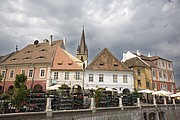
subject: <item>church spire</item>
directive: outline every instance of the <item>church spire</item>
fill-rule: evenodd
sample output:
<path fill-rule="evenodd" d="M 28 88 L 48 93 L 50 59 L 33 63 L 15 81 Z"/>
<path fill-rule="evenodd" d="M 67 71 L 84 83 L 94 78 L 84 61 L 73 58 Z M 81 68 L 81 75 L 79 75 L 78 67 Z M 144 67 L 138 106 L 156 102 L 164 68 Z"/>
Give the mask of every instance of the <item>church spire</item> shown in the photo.
<path fill-rule="evenodd" d="M 81 35 L 80 44 L 78 46 L 77 50 L 77 54 L 76 54 L 78 59 L 79 59 L 84 62 L 85 61 L 87 61 L 88 57 L 88 50 L 85 39 L 85 35 L 84 26 L 83 27 L 82 34 Z"/>

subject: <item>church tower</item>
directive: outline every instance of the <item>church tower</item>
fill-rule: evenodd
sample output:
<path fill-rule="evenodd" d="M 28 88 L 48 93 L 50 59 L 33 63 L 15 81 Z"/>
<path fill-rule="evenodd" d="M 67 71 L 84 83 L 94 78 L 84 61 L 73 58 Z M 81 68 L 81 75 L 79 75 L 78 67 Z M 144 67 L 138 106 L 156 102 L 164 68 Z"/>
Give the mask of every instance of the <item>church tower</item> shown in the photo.
<path fill-rule="evenodd" d="M 78 59 L 79 59 L 83 62 L 85 63 L 85 68 L 87 66 L 88 62 L 88 50 L 85 40 L 84 27 L 83 25 L 83 28 L 81 38 L 79 46 L 78 44 L 77 53 L 76 54 Z"/>

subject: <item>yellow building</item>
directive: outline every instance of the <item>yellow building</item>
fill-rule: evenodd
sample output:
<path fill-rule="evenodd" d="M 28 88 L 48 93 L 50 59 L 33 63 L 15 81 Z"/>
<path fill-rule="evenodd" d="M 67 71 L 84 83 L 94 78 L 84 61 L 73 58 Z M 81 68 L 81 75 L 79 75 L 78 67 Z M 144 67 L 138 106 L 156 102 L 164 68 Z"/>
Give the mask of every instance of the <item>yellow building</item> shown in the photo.
<path fill-rule="evenodd" d="M 124 62 L 124 64 L 132 70 L 134 70 L 134 89 L 137 90 L 144 89 L 148 89 L 152 90 L 153 89 L 152 86 L 152 81 L 151 66 L 145 62 L 141 58 L 137 57 L 132 57 L 134 58 L 129 59 Z"/>

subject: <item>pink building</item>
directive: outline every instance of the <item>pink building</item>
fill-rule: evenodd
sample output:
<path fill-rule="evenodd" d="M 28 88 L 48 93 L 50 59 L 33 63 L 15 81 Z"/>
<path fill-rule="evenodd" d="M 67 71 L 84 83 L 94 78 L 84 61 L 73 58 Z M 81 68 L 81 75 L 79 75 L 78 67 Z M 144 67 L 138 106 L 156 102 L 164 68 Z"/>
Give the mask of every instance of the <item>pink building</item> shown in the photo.
<path fill-rule="evenodd" d="M 38 43 L 40 42 L 36 40 L 34 43 L 35 44 L 30 44 L 21 50 L 16 52 L 11 55 L 10 55 L 0 62 L 0 72 L 3 77 L 2 81 L 0 84 L 0 91 L 8 93 L 9 92 L 13 89 L 15 77 L 16 77 L 16 74 L 19 74 L 24 73 L 27 77 L 26 87 L 28 88 L 37 89 L 41 89 L 45 90 L 46 88 L 46 82 L 49 78 L 50 80 L 50 70 L 52 66 L 53 68 L 54 59 L 58 53 L 58 48 L 66 49 L 65 48 L 63 40 L 52 41 L 52 37 L 54 36 L 51 36 L 51 40 L 48 41 L 47 39 L 42 42 L 44 43 Z"/>

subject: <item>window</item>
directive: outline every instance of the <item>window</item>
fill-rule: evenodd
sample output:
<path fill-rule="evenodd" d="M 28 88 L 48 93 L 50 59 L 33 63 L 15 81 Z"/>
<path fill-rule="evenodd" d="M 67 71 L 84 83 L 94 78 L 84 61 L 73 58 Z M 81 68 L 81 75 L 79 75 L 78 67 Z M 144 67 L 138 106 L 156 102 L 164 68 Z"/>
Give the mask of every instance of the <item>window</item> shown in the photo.
<path fill-rule="evenodd" d="M 104 75 L 103 74 L 99 74 L 99 82 L 103 82 L 103 79 Z"/>
<path fill-rule="evenodd" d="M 141 80 L 138 80 L 138 86 L 141 86 Z"/>
<path fill-rule="evenodd" d="M 171 68 L 171 64 L 170 63 L 168 64 L 169 68 Z"/>
<path fill-rule="evenodd" d="M 127 79 L 127 75 L 123 75 L 123 83 L 128 83 Z"/>
<path fill-rule="evenodd" d="M 89 74 L 89 82 L 93 82 L 93 79 L 94 75 L 93 74 Z"/>
<path fill-rule="evenodd" d="M 58 72 L 54 72 L 54 79 L 58 79 Z"/>
<path fill-rule="evenodd" d="M 160 84 L 160 89 L 164 88 L 163 87 L 163 84 L 161 82 Z"/>
<path fill-rule="evenodd" d="M 40 69 L 40 77 L 45 77 L 45 69 Z"/>
<path fill-rule="evenodd" d="M 167 84 L 165 82 L 164 87 L 165 88 L 167 88 Z"/>
<path fill-rule="evenodd" d="M 65 80 L 69 80 L 69 72 L 65 72 Z"/>
<path fill-rule="evenodd" d="M 154 88 L 157 88 L 157 85 L 155 81 L 153 84 Z"/>
<path fill-rule="evenodd" d="M 162 78 L 162 72 L 160 70 L 159 75 L 159 77 Z"/>
<path fill-rule="evenodd" d="M 171 90 L 174 90 L 174 86 L 175 85 L 171 84 Z"/>
<path fill-rule="evenodd" d="M 149 88 L 150 86 L 149 82 L 146 82 L 146 87 Z"/>
<path fill-rule="evenodd" d="M 33 77 L 33 70 L 32 69 L 30 70 L 29 71 L 28 77 Z"/>
<path fill-rule="evenodd" d="M 153 77 L 156 77 L 156 74 L 154 69 L 153 72 Z"/>
<path fill-rule="evenodd" d="M 2 72 L 1 70 L 1 74 L 4 79 L 5 77 L 6 71 L 4 69 Z"/>
<path fill-rule="evenodd" d="M 21 71 L 22 72 L 20 73 L 25 75 L 25 70 L 23 68 Z"/>
<path fill-rule="evenodd" d="M 163 68 L 165 65 L 163 61 L 162 64 Z"/>
<path fill-rule="evenodd" d="M 117 75 L 113 75 L 113 82 L 116 83 L 117 83 Z"/>
<path fill-rule="evenodd" d="M 10 73 L 10 78 L 13 78 L 14 74 L 14 70 L 11 70 Z"/>
<path fill-rule="evenodd" d="M 140 75 L 141 75 L 141 73 L 140 69 L 137 69 L 137 74 Z"/>
<path fill-rule="evenodd" d="M 99 67 L 103 67 L 104 65 L 103 61 L 102 63 L 101 61 L 99 64 Z"/>
<path fill-rule="evenodd" d="M 75 77 L 76 80 L 79 80 L 80 78 L 80 72 L 76 72 Z"/>
<path fill-rule="evenodd" d="M 166 80 L 166 72 L 164 72 L 163 75 Z"/>

